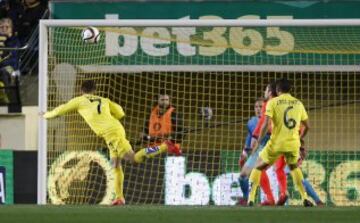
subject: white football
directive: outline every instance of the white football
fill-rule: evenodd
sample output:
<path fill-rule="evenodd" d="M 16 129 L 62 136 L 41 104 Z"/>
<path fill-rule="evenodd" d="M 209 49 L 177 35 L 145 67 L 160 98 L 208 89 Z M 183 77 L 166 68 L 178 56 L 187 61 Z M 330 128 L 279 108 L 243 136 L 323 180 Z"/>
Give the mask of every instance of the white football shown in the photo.
<path fill-rule="evenodd" d="M 100 33 L 98 29 L 94 27 L 90 26 L 85 28 L 84 28 L 82 32 L 82 38 L 83 42 L 88 43 L 98 43 L 100 39 Z"/>

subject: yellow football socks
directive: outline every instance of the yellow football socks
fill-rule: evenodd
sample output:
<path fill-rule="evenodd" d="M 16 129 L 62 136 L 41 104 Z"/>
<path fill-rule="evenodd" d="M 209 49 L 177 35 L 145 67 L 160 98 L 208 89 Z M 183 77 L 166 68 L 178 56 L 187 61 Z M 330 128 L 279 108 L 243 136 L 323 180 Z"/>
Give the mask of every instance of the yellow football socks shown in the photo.
<path fill-rule="evenodd" d="M 249 179 L 250 184 L 250 188 L 249 199 L 248 201 L 254 202 L 255 200 L 257 189 L 260 183 L 261 171 L 255 168 L 251 171 L 251 173 Z"/>
<path fill-rule="evenodd" d="M 308 199 L 308 197 L 304 187 L 302 183 L 303 181 L 303 175 L 301 170 L 298 167 L 290 171 L 293 181 L 297 188 L 300 193 L 302 200 L 307 199 Z"/>
<path fill-rule="evenodd" d="M 121 166 L 117 168 L 113 168 L 115 179 L 115 189 L 116 199 L 124 199 L 123 191 L 124 175 L 123 171 Z"/>
<path fill-rule="evenodd" d="M 152 158 L 162 153 L 166 152 L 168 148 L 166 144 L 164 143 L 163 142 L 160 146 L 156 146 L 144 148 L 139 151 L 135 154 L 135 160 L 138 164 L 139 163 L 143 162 L 145 158 Z"/>

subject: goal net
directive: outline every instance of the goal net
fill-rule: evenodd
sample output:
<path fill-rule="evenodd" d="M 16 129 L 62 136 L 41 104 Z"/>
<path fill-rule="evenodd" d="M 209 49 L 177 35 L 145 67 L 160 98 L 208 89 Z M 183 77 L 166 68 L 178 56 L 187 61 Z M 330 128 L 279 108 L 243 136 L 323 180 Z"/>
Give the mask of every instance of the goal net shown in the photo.
<path fill-rule="evenodd" d="M 282 20 L 249 20 L 157 21 L 94 21 L 41 21 L 40 42 L 40 110 L 49 110 L 80 94 L 80 86 L 83 80 L 95 80 L 98 87 L 96 94 L 109 98 L 123 107 L 127 116 L 122 121 L 135 152 L 147 145 L 139 139 L 160 91 L 165 90 L 171 99 L 171 103 L 183 120 L 182 156 L 178 157 L 165 154 L 139 165 L 123 162 L 125 176 L 124 193 L 127 204 L 212 205 L 236 205 L 242 195 L 238 180 L 240 169 L 238 161 L 247 133 L 247 122 L 254 114 L 254 104 L 256 99 L 262 96 L 268 82 L 285 77 L 293 82 L 292 94 L 302 100 L 309 114 L 311 128 L 305 143 L 308 153 L 301 167 L 305 176 L 323 201 L 328 205 L 359 205 L 360 135 L 359 107 L 360 86 L 360 21 L 330 21 Z M 40 120 L 39 181 L 39 203 L 68 204 L 109 204 L 114 197 L 113 177 L 105 143 L 93 133 L 80 116 L 75 112 L 48 121 Z M 100 43 L 95 44 L 83 43 L 81 36 L 82 29 L 90 25 L 97 27 L 101 33 Z M 289 205 L 300 205 L 300 199 L 288 175 Z M 271 167 L 268 171 L 275 199 L 279 192 L 275 172 Z"/>

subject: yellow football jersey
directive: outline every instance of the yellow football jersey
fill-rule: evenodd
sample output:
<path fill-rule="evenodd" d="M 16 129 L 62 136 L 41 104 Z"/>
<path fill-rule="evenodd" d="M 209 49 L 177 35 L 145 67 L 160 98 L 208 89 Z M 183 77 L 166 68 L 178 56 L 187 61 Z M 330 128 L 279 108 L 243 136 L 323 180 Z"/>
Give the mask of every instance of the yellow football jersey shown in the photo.
<path fill-rule="evenodd" d="M 272 121 L 272 131 L 269 143 L 269 147 L 275 150 L 282 151 L 287 151 L 298 150 L 300 146 L 300 135 L 299 133 L 301 121 L 304 121 L 308 119 L 307 113 L 301 101 L 294 97 L 289 94 L 281 94 L 281 95 L 270 100 L 267 104 L 265 115 L 269 116 Z"/>
<path fill-rule="evenodd" d="M 83 117 L 85 121 L 90 127 L 97 135 L 101 136 L 106 133 L 113 130 L 120 131 L 125 137 L 125 131 L 122 125 L 119 121 L 125 114 L 121 106 L 117 104 L 106 98 L 89 94 L 85 94 L 74 98 L 69 101 L 65 104 L 60 105 L 51 111 L 45 113 L 44 117 L 48 119 L 56 117 L 72 111 L 76 111 Z"/>

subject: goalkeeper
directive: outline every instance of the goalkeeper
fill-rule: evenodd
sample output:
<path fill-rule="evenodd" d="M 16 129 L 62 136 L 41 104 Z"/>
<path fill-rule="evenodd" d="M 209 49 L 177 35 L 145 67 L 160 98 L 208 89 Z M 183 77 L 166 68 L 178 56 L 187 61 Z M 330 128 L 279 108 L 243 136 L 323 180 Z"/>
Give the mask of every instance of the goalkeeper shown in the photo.
<path fill-rule="evenodd" d="M 256 124 L 256 127 L 251 131 L 252 137 L 250 137 L 250 147 L 247 151 L 241 155 L 246 157 L 250 154 L 249 158 L 246 162 L 244 166 L 241 170 L 239 179 L 240 187 L 243 193 L 243 199 L 239 202 L 244 205 L 247 201 L 249 192 L 249 176 L 251 172 L 255 165 L 257 158 L 258 160 L 259 153 L 265 146 L 269 138 L 268 133 L 261 141 L 261 149 L 255 150 L 251 148 L 255 148 L 255 143 L 257 138 L 256 133 L 260 128 L 264 120 L 265 112 L 267 101 L 277 96 L 276 93 L 276 87 L 275 82 L 270 82 L 266 87 L 264 94 L 265 99 L 262 104 L 261 113 Z M 266 196 L 266 200 L 261 205 L 274 205 L 275 201 L 272 193 L 269 180 L 265 169 L 261 174 L 261 186 Z"/>
<path fill-rule="evenodd" d="M 256 100 L 254 107 L 255 116 L 251 117 L 247 124 L 247 128 L 248 132 L 247 137 L 246 135 L 245 145 L 240 157 L 239 162 L 239 166 L 241 170 L 239 178 L 239 183 L 243 196 L 239 201 L 240 206 L 241 205 L 247 205 L 248 196 L 249 190 L 249 185 L 248 178 L 257 158 L 257 154 L 254 154 L 250 156 L 251 152 L 251 141 L 253 132 L 255 129 L 259 120 L 261 115 L 262 105 L 264 101 L 262 98 L 260 98 Z M 265 139 L 264 144 L 267 140 Z"/>
<path fill-rule="evenodd" d="M 148 147 L 142 149 L 135 154 L 129 142 L 126 138 L 125 130 L 119 120 L 123 118 L 125 114 L 121 106 L 111 101 L 110 99 L 94 95 L 96 88 L 96 83 L 92 80 L 87 80 L 82 83 L 81 89 L 83 94 L 70 100 L 65 104 L 60 105 L 51 111 L 47 112 L 43 115 L 44 118 L 49 119 L 57 117 L 73 111 L 77 111 L 97 136 L 102 137 L 105 141 L 108 147 L 115 177 L 115 191 L 116 197 L 112 204 L 115 205 L 124 205 L 125 201 L 123 193 L 123 187 L 124 175 L 121 164 L 121 159 L 123 159 L 137 163 L 143 162 L 145 158 L 151 158 L 162 153 L 167 152 L 179 155 L 181 154 L 180 147 L 175 145 L 172 141 L 168 140 L 157 146 Z"/>

